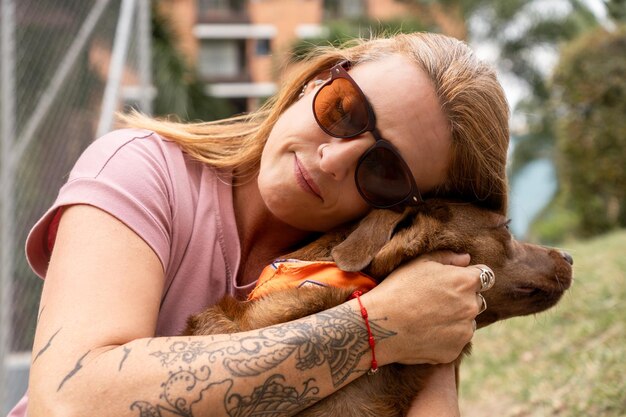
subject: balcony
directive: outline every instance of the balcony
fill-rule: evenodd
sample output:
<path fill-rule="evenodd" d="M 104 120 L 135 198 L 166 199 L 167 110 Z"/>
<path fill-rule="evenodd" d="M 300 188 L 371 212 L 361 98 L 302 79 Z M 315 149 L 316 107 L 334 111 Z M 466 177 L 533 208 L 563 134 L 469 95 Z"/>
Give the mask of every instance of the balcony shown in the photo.
<path fill-rule="evenodd" d="M 215 23 L 219 24 L 232 23 L 249 23 L 250 19 L 248 14 L 245 0 L 198 0 L 198 23 Z"/>
<path fill-rule="evenodd" d="M 196 37 L 201 40 L 210 39 L 270 39 L 275 37 L 277 33 L 277 29 L 274 25 L 266 24 L 197 24 L 194 28 L 193 32 Z"/>

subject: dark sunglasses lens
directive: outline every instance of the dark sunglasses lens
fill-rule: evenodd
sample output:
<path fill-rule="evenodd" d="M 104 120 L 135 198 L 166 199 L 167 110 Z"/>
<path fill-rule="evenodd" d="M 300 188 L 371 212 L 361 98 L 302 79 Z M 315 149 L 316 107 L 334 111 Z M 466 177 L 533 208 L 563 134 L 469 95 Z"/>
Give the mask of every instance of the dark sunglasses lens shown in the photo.
<path fill-rule="evenodd" d="M 410 175 L 413 175 L 405 169 L 404 165 L 396 154 L 387 148 L 380 147 L 376 147 L 371 149 L 362 157 L 356 171 L 356 181 L 358 189 L 366 200 L 371 204 L 378 207 L 387 207 L 392 206 L 404 200 L 411 193 L 411 182 Z"/>
<path fill-rule="evenodd" d="M 347 80 L 343 78 L 337 78 L 327 85 L 323 86 L 317 94 L 314 104 L 314 111 L 318 124 L 331 135 L 339 137 L 346 137 L 353 136 L 363 131 L 367 125 L 368 121 L 368 113 L 366 104 L 358 90 Z"/>

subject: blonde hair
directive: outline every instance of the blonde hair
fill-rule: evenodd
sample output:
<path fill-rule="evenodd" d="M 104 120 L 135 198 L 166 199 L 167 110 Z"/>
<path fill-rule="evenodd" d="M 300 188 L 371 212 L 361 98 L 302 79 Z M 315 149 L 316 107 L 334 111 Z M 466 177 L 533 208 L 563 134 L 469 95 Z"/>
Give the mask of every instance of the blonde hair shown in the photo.
<path fill-rule="evenodd" d="M 166 120 L 156 120 L 137 113 L 122 116 L 122 120 L 129 125 L 154 131 L 177 142 L 186 153 L 201 161 L 216 167 L 232 170 L 240 177 L 252 175 L 258 171 L 262 151 L 270 132 L 280 115 L 297 100 L 303 85 L 314 79 L 326 76 L 329 69 L 343 59 L 348 60 L 354 65 L 364 62 L 377 60 L 393 54 L 400 54 L 410 59 L 429 76 L 442 107 L 449 120 L 452 137 L 452 152 L 447 179 L 432 195 L 442 196 L 474 202 L 505 214 L 507 207 L 506 161 L 509 136 L 509 109 L 504 93 L 492 67 L 477 59 L 471 49 L 461 41 L 443 35 L 428 33 L 414 33 L 368 40 L 354 40 L 341 48 L 325 47 L 315 49 L 284 83 L 278 94 L 266 102 L 261 109 L 250 114 L 213 122 L 183 124 Z"/>

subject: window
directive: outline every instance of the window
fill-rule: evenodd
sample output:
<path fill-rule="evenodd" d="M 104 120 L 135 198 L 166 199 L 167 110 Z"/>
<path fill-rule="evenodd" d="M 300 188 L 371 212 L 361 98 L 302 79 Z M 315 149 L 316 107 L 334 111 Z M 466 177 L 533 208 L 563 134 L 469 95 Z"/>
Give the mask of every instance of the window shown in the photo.
<path fill-rule="evenodd" d="M 356 18 L 364 16 L 366 11 L 365 8 L 364 0 L 324 0 L 324 13 L 326 18 L 334 19 L 351 18 Z"/>
<path fill-rule="evenodd" d="M 244 11 L 245 7 L 245 0 L 199 0 L 199 8 L 200 12 L 240 12 Z"/>
<path fill-rule="evenodd" d="M 205 78 L 236 78 L 240 73 L 243 66 L 243 60 L 240 43 L 236 40 L 202 40 L 198 66 L 198 70 L 200 75 Z"/>
<path fill-rule="evenodd" d="M 256 54 L 259 55 L 270 55 L 271 53 L 271 43 L 270 39 L 257 39 L 256 42 Z"/>

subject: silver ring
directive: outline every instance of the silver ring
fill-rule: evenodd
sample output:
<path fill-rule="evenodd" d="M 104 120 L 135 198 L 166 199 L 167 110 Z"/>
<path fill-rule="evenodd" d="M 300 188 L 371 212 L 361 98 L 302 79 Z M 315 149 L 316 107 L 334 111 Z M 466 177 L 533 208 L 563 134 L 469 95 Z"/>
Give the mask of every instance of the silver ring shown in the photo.
<path fill-rule="evenodd" d="M 477 315 L 481 314 L 483 312 L 487 309 L 487 304 L 485 298 L 479 293 L 477 293 L 477 295 L 480 299 L 481 300 L 481 304 L 480 309 Z"/>
<path fill-rule="evenodd" d="M 481 272 L 479 277 L 481 285 L 479 292 L 485 291 L 493 287 L 495 283 L 495 276 L 492 270 L 485 268 L 481 267 L 477 267 Z"/>
<path fill-rule="evenodd" d="M 473 328 L 473 332 L 475 332 L 477 328 L 477 325 L 476 320 L 473 320 L 472 323 Z"/>

